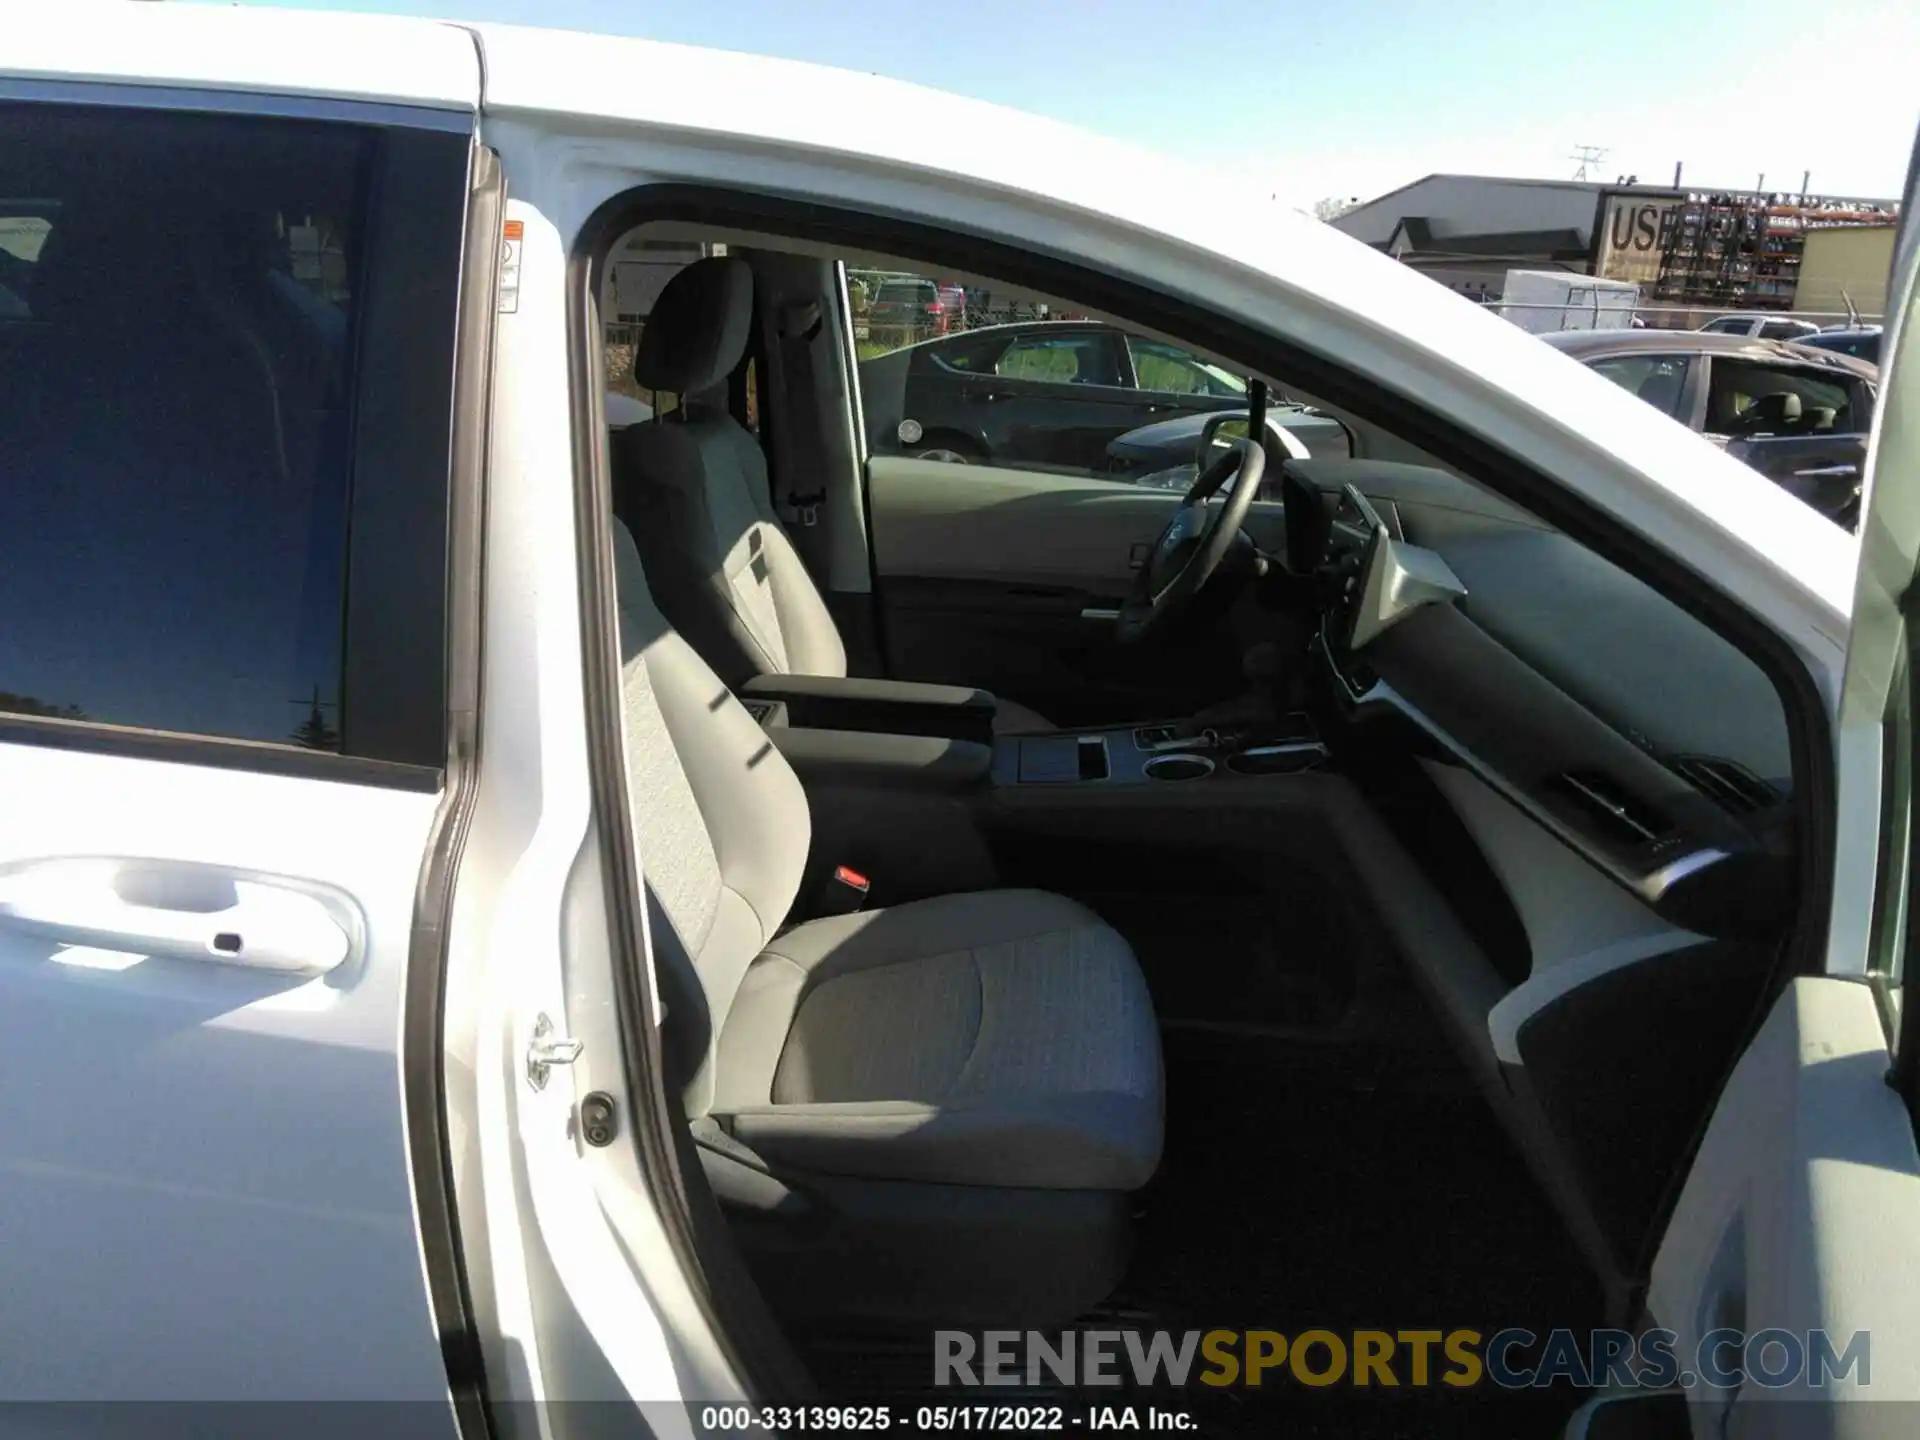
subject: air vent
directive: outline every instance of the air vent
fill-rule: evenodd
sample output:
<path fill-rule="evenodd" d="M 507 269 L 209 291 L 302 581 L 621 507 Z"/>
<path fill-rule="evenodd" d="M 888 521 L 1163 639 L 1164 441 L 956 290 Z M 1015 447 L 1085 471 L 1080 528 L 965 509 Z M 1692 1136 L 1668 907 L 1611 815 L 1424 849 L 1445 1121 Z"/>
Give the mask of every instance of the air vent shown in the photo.
<path fill-rule="evenodd" d="M 1590 769 L 1564 772 L 1549 783 L 1557 795 L 1585 816 L 1594 829 L 1617 843 L 1638 846 L 1658 839 L 1672 829 L 1667 821 L 1628 793 L 1610 777 Z"/>
<path fill-rule="evenodd" d="M 1697 790 L 1725 808 L 1736 813 L 1751 814 L 1770 808 L 1779 803 L 1782 797 L 1773 787 L 1736 762 L 1715 756 L 1681 756 L 1670 760 L 1671 768 Z"/>

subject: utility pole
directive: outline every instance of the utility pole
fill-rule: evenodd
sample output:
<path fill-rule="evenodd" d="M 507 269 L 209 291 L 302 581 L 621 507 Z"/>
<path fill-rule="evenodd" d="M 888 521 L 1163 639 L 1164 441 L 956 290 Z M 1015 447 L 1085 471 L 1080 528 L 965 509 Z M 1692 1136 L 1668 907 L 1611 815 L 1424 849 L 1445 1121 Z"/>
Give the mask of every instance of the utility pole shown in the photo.
<path fill-rule="evenodd" d="M 1590 179 L 1590 170 L 1599 166 L 1609 152 L 1608 148 L 1589 145 L 1576 145 L 1570 157 L 1579 162 L 1579 167 L 1573 178 L 1577 181 L 1584 181 Z"/>

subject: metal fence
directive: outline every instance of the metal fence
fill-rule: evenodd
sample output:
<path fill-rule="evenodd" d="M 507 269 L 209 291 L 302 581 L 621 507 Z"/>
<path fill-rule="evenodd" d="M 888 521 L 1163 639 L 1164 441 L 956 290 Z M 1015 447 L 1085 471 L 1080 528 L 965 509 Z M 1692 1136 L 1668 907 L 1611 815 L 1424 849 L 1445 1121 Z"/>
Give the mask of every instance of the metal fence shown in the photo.
<path fill-rule="evenodd" d="M 858 307 L 852 315 L 856 346 L 862 358 L 882 354 L 931 339 L 943 338 L 990 326 L 1039 320 L 1068 321 L 1087 317 L 1055 307 L 1040 304 L 1012 303 L 1001 305 L 966 305 L 945 313 L 919 315 L 907 320 L 875 319 Z"/>

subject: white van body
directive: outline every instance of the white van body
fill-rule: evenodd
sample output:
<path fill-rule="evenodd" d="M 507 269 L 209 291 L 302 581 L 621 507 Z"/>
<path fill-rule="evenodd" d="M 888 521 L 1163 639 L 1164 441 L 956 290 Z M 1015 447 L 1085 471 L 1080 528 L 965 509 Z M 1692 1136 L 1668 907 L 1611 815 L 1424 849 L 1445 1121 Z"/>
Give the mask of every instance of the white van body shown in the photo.
<path fill-rule="evenodd" d="M 1571 330 L 1629 328 L 1640 296 L 1638 284 L 1558 271 L 1508 270 L 1496 310 L 1521 328 L 1535 334 Z"/>

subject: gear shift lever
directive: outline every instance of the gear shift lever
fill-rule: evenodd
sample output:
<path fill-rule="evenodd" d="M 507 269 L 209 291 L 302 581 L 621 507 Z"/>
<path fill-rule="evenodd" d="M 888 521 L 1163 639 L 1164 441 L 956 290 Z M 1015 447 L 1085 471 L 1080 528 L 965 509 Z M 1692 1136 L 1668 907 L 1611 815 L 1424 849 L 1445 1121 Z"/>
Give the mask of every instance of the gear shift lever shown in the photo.
<path fill-rule="evenodd" d="M 1283 666 L 1280 647 L 1272 642 L 1262 642 L 1249 648 L 1242 657 L 1241 672 L 1248 689 L 1240 696 L 1205 708 L 1176 725 L 1176 734 L 1182 737 L 1196 736 L 1208 731 L 1238 731 L 1277 721 L 1275 691 Z"/>

